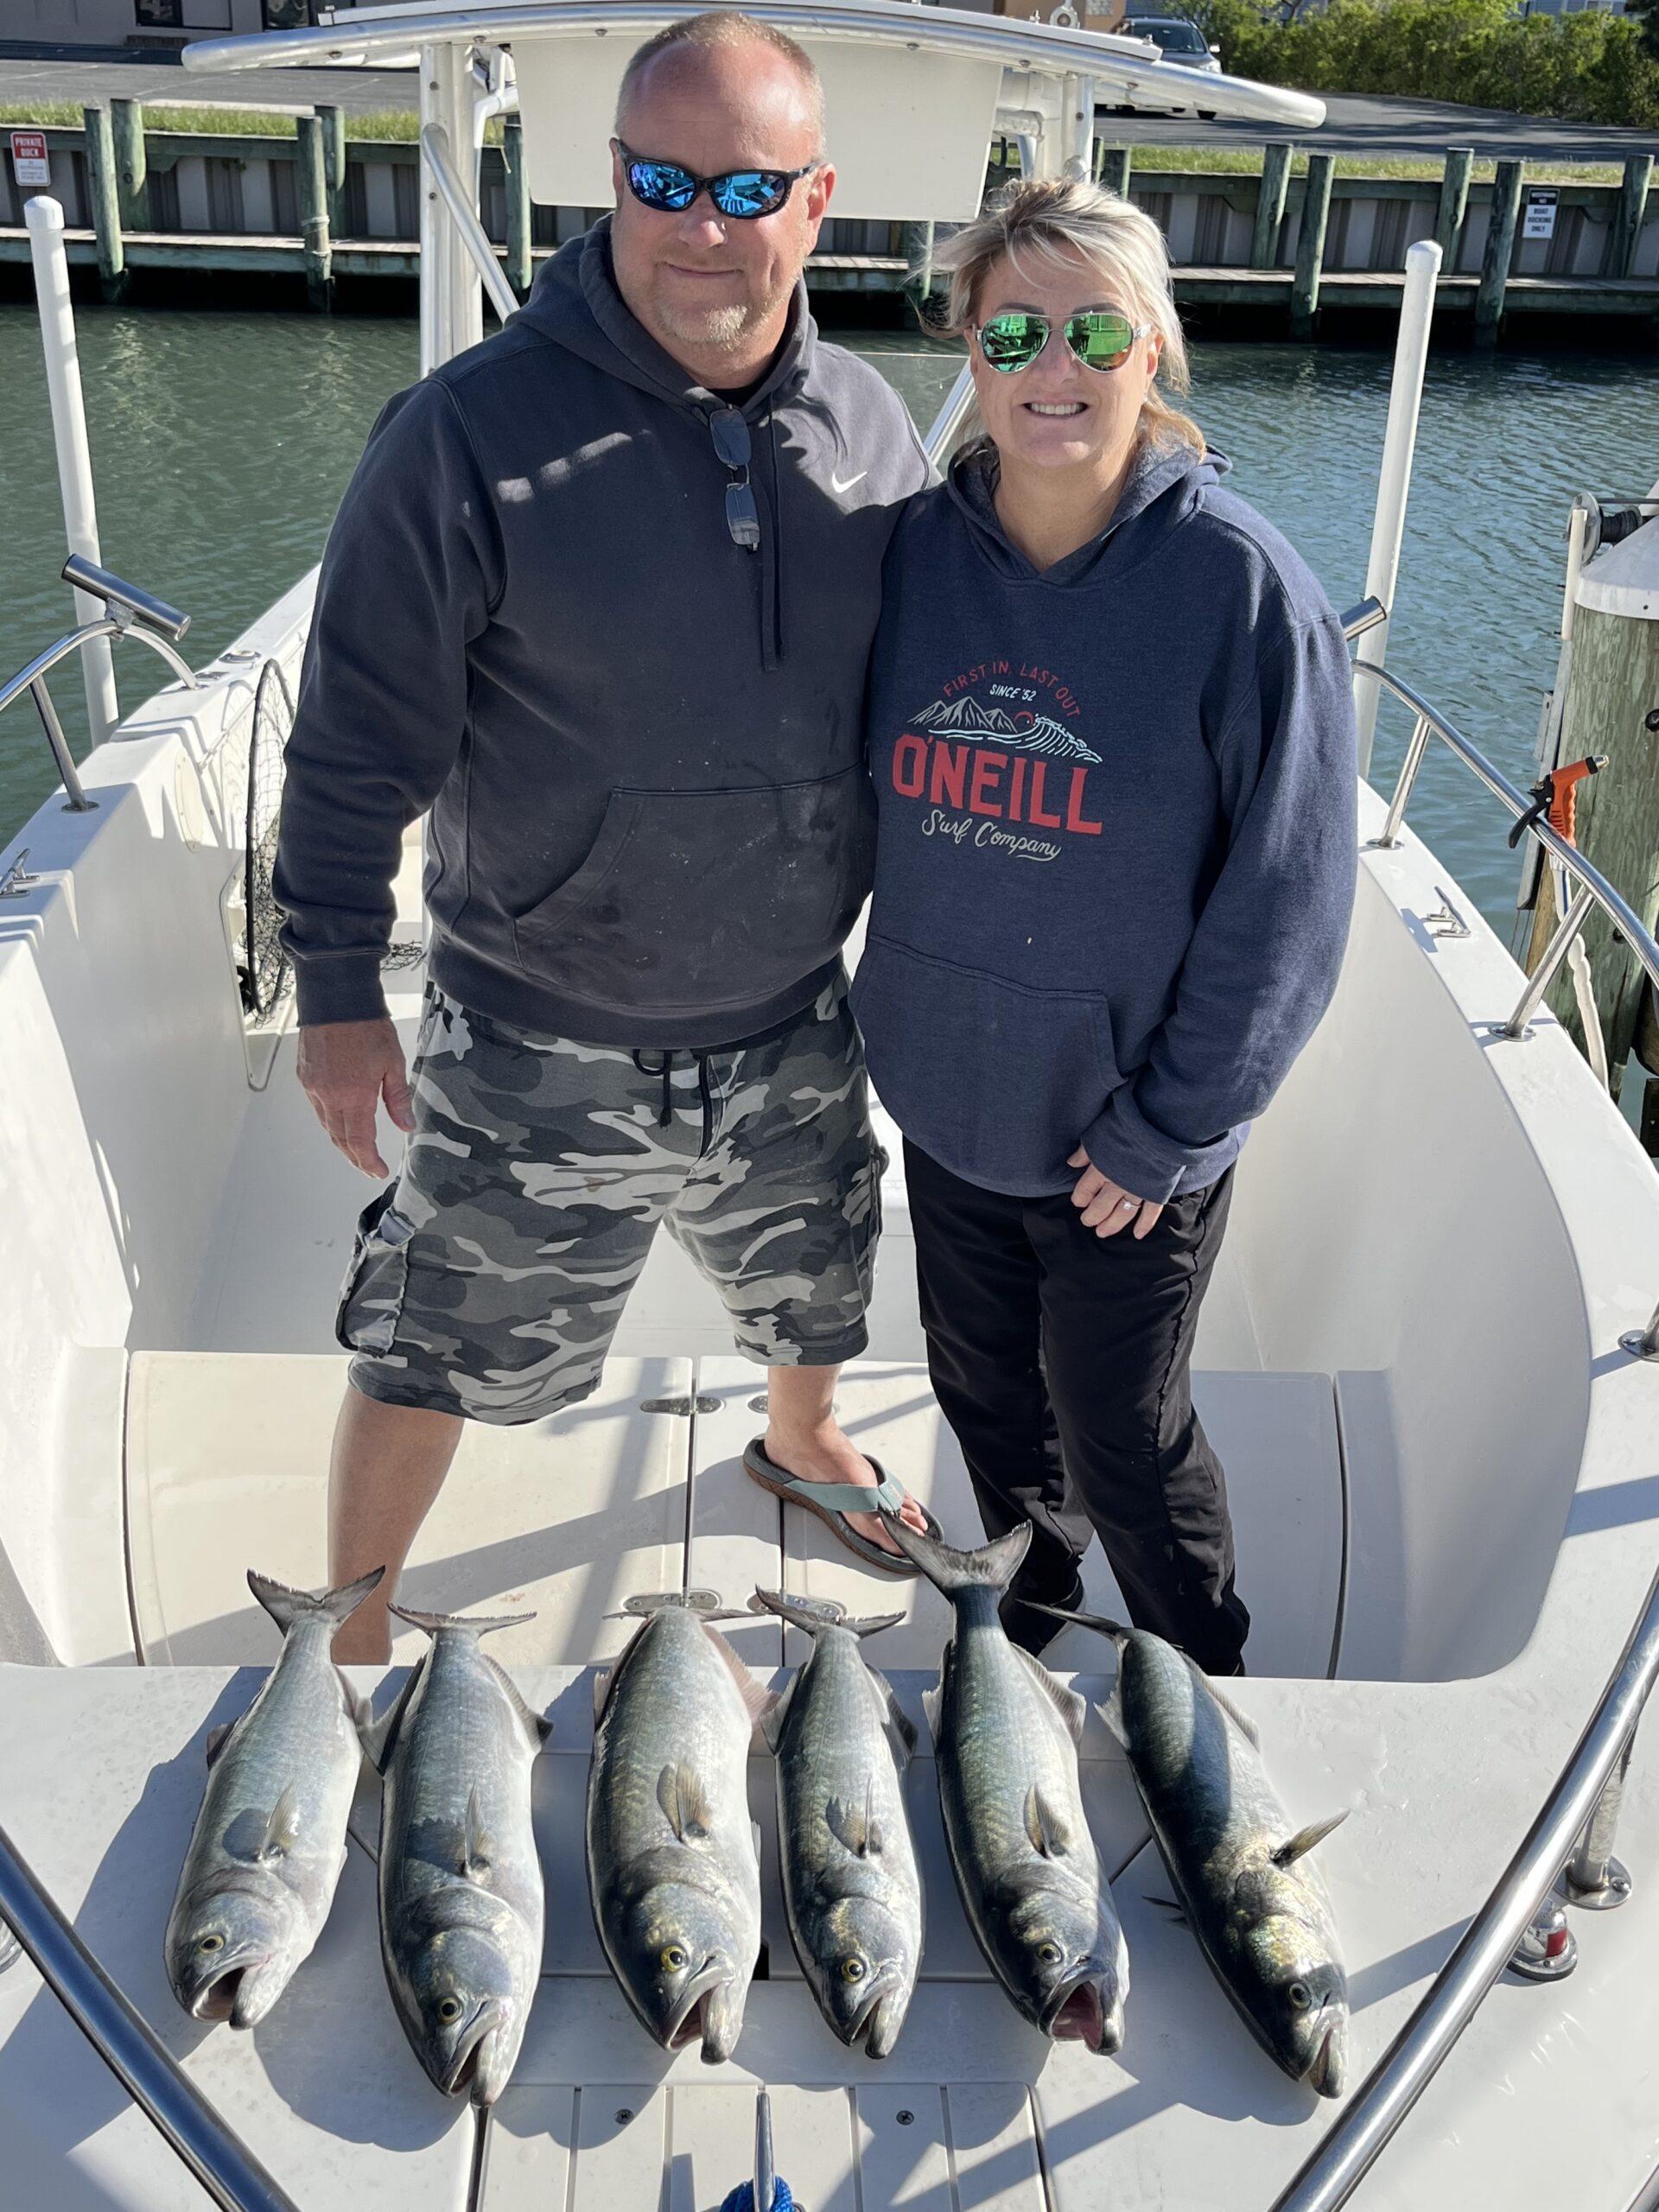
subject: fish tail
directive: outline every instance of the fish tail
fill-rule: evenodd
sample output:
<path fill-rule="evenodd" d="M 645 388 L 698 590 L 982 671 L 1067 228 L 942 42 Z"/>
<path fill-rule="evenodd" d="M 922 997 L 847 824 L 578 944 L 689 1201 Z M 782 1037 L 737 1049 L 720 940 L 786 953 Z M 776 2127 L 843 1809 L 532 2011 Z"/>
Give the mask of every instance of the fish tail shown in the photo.
<path fill-rule="evenodd" d="M 1030 1544 L 1033 1530 L 1026 1521 L 980 1549 L 960 1550 L 913 1529 L 899 1516 L 882 1510 L 884 1526 L 904 1553 L 947 1598 L 977 1586 L 1001 1591 L 1009 1586 Z"/>
<path fill-rule="evenodd" d="M 435 1637 L 440 1631 L 448 1629 L 467 1630 L 480 1635 L 527 1623 L 537 1618 L 533 1611 L 497 1617 L 448 1615 L 422 1611 L 390 1603 L 388 1610 L 401 1619 Z"/>
<path fill-rule="evenodd" d="M 750 1610 L 770 1611 L 811 1636 L 831 1626 L 844 1629 L 861 1639 L 900 1623 L 906 1617 L 902 1612 L 858 1618 L 848 1617 L 846 1609 L 839 1601 L 795 1597 L 783 1592 L 757 1589 Z"/>
<path fill-rule="evenodd" d="M 1108 1637 L 1120 1644 L 1132 1631 L 1125 1625 L 1103 1616 L 1049 1605 L 1033 1599 L 1029 1602 L 1033 1609 L 1048 1614 L 1065 1623 L 1086 1628 Z"/>
<path fill-rule="evenodd" d="M 329 1619 L 337 1629 L 383 1580 L 385 1571 L 382 1566 L 348 1585 L 313 1592 L 294 1589 L 250 1569 L 245 1575 L 251 1592 L 285 1634 L 297 1621 L 321 1617 Z"/>

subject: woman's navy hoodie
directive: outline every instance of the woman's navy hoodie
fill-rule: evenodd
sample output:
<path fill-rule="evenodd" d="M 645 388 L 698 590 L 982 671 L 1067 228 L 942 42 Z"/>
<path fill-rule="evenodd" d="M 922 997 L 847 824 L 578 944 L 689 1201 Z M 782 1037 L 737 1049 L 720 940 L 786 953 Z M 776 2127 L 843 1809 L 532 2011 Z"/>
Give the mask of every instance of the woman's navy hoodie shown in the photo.
<path fill-rule="evenodd" d="M 1035 1196 L 1071 1188 L 1075 1146 L 1129 1192 L 1157 1202 L 1211 1185 L 1229 1166 L 1331 1000 L 1344 947 L 1356 873 L 1356 745 L 1348 651 L 1322 589 L 1288 543 L 1244 502 L 1217 486 L 1226 461 L 1185 449 L 1145 448 L 1105 532 L 1040 573 L 1010 543 L 994 512 L 995 454 L 981 446 L 907 508 L 887 554 L 870 691 L 869 746 L 880 818 L 874 907 L 853 993 L 877 1090 L 907 1136 L 951 1172 L 992 1191 Z"/>

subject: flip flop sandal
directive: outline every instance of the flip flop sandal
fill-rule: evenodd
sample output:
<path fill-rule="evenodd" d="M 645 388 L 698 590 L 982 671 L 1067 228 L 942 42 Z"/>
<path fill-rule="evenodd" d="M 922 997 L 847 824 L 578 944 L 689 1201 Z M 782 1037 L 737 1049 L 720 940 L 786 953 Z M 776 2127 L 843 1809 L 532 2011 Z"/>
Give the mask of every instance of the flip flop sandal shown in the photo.
<path fill-rule="evenodd" d="M 880 1478 L 874 1488 L 848 1484 L 818 1484 L 794 1477 L 769 1457 L 760 1439 L 754 1439 L 744 1452 L 744 1466 L 752 1479 L 787 1503 L 798 1504 L 819 1517 L 845 1547 L 868 1565 L 882 1572 L 901 1577 L 914 1577 L 918 1571 L 906 1558 L 887 1552 L 849 1528 L 845 1518 L 848 1511 L 869 1511 L 880 1505 L 896 1515 L 906 1497 L 903 1487 L 873 1458 L 869 1462 Z M 929 1536 L 942 1541 L 941 1526 L 925 1504 L 920 1506 Z"/>

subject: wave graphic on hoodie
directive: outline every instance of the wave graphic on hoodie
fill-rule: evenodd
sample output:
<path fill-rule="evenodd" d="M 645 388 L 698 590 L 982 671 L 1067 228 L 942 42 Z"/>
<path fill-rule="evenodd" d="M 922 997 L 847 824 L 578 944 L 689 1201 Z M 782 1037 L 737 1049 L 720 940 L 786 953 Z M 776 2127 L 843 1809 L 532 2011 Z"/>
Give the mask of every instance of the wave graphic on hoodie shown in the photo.
<path fill-rule="evenodd" d="M 1081 739 L 1047 715 L 1038 715 L 1023 728 L 1000 708 L 985 709 L 968 696 L 950 703 L 938 700 L 909 717 L 911 727 L 936 733 L 946 732 L 975 739 L 994 737 L 1006 746 L 1052 759 L 1098 764 L 1103 758 Z"/>

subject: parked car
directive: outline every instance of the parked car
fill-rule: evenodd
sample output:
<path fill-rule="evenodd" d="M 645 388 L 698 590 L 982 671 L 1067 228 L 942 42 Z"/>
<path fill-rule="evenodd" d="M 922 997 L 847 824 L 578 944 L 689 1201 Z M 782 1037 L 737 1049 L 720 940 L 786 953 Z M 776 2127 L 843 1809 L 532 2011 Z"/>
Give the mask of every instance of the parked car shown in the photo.
<path fill-rule="evenodd" d="M 1122 35 L 1148 38 L 1159 46 L 1166 62 L 1204 74 L 1220 74 L 1220 48 L 1208 44 L 1198 26 L 1186 18 L 1166 15 L 1129 14 L 1117 28 Z M 1202 94 L 1196 89 L 1194 100 L 1154 105 L 1142 99 L 1131 104 L 1135 112 L 1195 113 L 1202 119 L 1213 119 L 1216 111 L 1202 106 Z"/>

